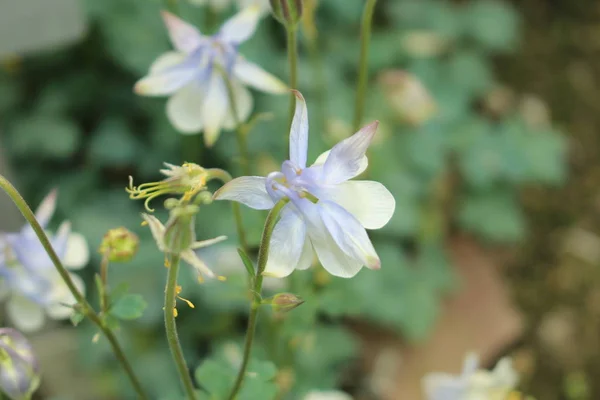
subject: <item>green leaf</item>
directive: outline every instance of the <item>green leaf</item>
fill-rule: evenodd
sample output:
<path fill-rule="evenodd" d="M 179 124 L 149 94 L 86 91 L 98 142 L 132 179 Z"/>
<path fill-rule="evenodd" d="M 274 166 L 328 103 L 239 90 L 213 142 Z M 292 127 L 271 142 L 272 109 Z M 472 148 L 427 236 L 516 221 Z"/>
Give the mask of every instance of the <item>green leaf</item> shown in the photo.
<path fill-rule="evenodd" d="M 136 319 L 142 316 L 144 310 L 147 306 L 146 302 L 141 295 L 135 294 L 127 294 L 119 299 L 110 309 L 110 314 L 117 318 L 125 320 L 129 320 Z"/>
<path fill-rule="evenodd" d="M 117 167 L 136 163 L 136 157 L 140 150 L 141 146 L 132 134 L 131 130 L 128 128 L 123 120 L 118 120 L 110 119 L 103 122 L 94 133 L 93 137 L 90 143 L 89 157 L 96 165 Z"/>
<path fill-rule="evenodd" d="M 70 315 L 70 319 L 72 323 L 74 326 L 78 326 L 81 321 L 85 318 L 85 315 L 80 311 L 76 309 L 73 309 L 73 313 Z"/>
<path fill-rule="evenodd" d="M 71 121 L 51 116 L 35 115 L 26 119 L 18 120 L 13 126 L 9 133 L 12 146 L 12 152 L 16 155 L 23 157 L 38 157 L 63 159 L 72 156 L 79 146 L 80 134 L 79 128 Z"/>
<path fill-rule="evenodd" d="M 519 27 L 519 17 L 513 6 L 506 2 L 495 0 L 481 0 L 470 2 L 466 11 L 464 25 L 468 34 L 486 48 L 495 51 L 506 51 L 514 49 L 518 41 Z"/>
<path fill-rule="evenodd" d="M 243 249 L 239 248 L 237 250 L 240 257 L 248 273 L 253 278 L 256 274 L 254 266 L 252 262 L 244 251 Z"/>
<path fill-rule="evenodd" d="M 113 305 L 125 296 L 129 290 L 130 286 L 127 282 L 120 282 L 115 289 L 110 290 L 110 304 Z"/>

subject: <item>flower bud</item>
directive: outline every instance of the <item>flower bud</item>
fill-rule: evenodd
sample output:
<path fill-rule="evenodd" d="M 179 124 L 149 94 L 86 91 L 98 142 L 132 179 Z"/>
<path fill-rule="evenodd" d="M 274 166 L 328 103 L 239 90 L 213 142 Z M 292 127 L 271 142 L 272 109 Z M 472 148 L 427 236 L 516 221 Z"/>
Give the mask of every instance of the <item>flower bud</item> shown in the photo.
<path fill-rule="evenodd" d="M 26 338 L 19 332 L 11 328 L 0 328 L 0 387 L 2 391 L 12 399 L 29 399 L 39 386 L 40 381 L 38 364 L 32 348 Z"/>
<path fill-rule="evenodd" d="M 175 208 L 171 210 L 169 220 L 166 222 L 163 240 L 166 251 L 170 253 L 178 254 L 190 248 L 196 240 L 195 223 L 195 215 L 199 212 L 199 207 L 195 205 L 183 205 Z"/>
<path fill-rule="evenodd" d="M 119 227 L 108 231 L 104 236 L 99 249 L 99 253 L 107 256 L 109 261 L 114 262 L 128 262 L 135 256 L 138 250 L 139 242 L 138 236 L 124 227 Z"/>
<path fill-rule="evenodd" d="M 274 296 L 270 299 L 266 300 L 266 303 L 271 305 L 274 312 L 279 313 L 285 313 L 291 311 L 299 306 L 304 303 L 303 299 L 293 294 L 289 293 L 281 293 Z"/>
<path fill-rule="evenodd" d="M 290 27 L 295 27 L 296 25 L 301 19 L 303 12 L 303 0 L 269 0 L 274 18 L 284 25 Z"/>

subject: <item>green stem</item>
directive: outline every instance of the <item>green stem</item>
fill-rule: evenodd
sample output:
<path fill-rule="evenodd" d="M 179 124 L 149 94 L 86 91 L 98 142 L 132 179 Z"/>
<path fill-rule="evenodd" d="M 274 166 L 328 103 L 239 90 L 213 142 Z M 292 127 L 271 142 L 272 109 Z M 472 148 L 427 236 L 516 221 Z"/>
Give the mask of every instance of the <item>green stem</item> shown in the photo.
<path fill-rule="evenodd" d="M 318 41 L 313 38 L 310 38 L 308 44 L 309 44 L 308 48 L 310 53 L 314 75 L 315 91 L 317 95 L 317 118 L 319 130 L 321 133 L 326 131 L 327 102 L 326 100 L 327 86 L 324 69 L 323 59 Z"/>
<path fill-rule="evenodd" d="M 44 230 L 36 219 L 34 213 L 17 190 L 4 176 L 0 175 L 0 186 L 8 195 L 31 226 L 62 279 L 65 283 L 81 308 L 84 315 L 100 329 L 111 344 L 113 352 L 127 374 L 130 381 L 140 399 L 148 399 L 124 353 L 111 329 L 106 326 L 103 321 L 75 285 L 69 273 L 62 264 L 59 257 L 55 252 Z"/>
<path fill-rule="evenodd" d="M 250 160 L 247 142 L 247 133 L 239 116 L 237 104 L 235 97 L 232 83 L 225 71 L 222 71 L 227 90 L 231 112 L 233 116 L 236 127 L 235 129 L 239 152 L 240 154 L 240 163 L 242 168 L 243 174 L 247 176 L 251 175 L 250 170 Z"/>
<path fill-rule="evenodd" d="M 360 46 L 359 71 L 357 86 L 357 90 L 353 126 L 353 132 L 357 131 L 360 127 L 363 117 L 368 78 L 368 57 L 371 29 L 374 11 L 377 0 L 367 0 L 365 6 L 363 13 L 360 38 L 361 43 Z"/>
<path fill-rule="evenodd" d="M 176 298 L 177 294 L 176 290 L 177 284 L 177 280 L 180 256 L 172 253 L 169 264 L 167 281 L 165 291 L 165 298 L 164 311 L 165 325 L 168 343 L 182 383 L 187 394 L 188 400 L 195 400 L 195 390 L 184 358 L 182 349 L 179 341 L 175 319 Z"/>
<path fill-rule="evenodd" d="M 260 302 L 256 295 L 261 293 L 263 281 L 263 273 L 267 263 L 270 243 L 272 234 L 280 213 L 284 206 L 287 204 L 288 200 L 284 198 L 277 203 L 269 213 L 266 220 L 262 236 L 260 249 L 259 250 L 257 272 L 253 290 L 254 294 L 250 309 L 250 314 L 247 329 L 242 363 L 231 393 L 227 399 L 234 400 L 241 388 L 246 372 L 250 358 L 250 355 L 255 334 Z"/>
<path fill-rule="evenodd" d="M 297 43 L 297 26 L 293 25 L 294 26 L 286 25 L 287 37 L 287 47 L 289 67 L 290 78 L 289 85 L 290 89 L 298 89 L 297 63 L 298 54 Z M 290 96 L 289 119 L 289 125 L 291 126 L 294 114 L 295 108 L 295 101 L 296 103 L 295 95 L 292 93 Z"/>

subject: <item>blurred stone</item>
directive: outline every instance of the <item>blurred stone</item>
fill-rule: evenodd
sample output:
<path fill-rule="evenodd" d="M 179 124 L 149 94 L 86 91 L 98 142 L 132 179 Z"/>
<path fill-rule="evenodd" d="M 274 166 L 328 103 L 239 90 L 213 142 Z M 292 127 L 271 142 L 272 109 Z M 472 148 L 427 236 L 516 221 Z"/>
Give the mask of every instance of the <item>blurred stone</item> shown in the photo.
<path fill-rule="evenodd" d="M 551 357 L 555 359 L 558 364 L 563 365 L 577 365 L 581 357 L 578 350 L 577 317 L 574 311 L 567 308 L 563 308 L 547 313 L 543 318 L 537 329 L 537 333 L 540 343 Z"/>
<path fill-rule="evenodd" d="M 499 117 L 504 116 L 513 107 L 514 99 L 514 92 L 510 88 L 503 86 L 496 86 L 491 90 L 487 93 L 484 99 L 484 105 L 488 112 L 494 116 Z"/>
<path fill-rule="evenodd" d="M 600 263 L 600 236 L 587 230 L 580 228 L 575 228 L 565 235 L 563 247 L 563 251 L 568 254 L 570 254 L 585 262 L 595 265 Z"/>
<path fill-rule="evenodd" d="M 84 16 L 80 4 L 77 0 L 0 0 L 0 59 L 53 48 L 57 46 L 73 42 L 81 38 L 85 32 Z"/>
<path fill-rule="evenodd" d="M 546 103 L 538 97 L 533 95 L 525 95 L 520 99 L 519 109 L 522 116 L 527 124 L 534 129 L 543 129 L 551 126 L 551 118 L 550 111 Z"/>
<path fill-rule="evenodd" d="M 433 57 L 438 55 L 444 51 L 448 46 L 448 42 L 445 38 L 434 32 L 422 30 L 415 30 L 405 34 L 402 39 L 402 47 L 408 54 L 414 57 Z"/>

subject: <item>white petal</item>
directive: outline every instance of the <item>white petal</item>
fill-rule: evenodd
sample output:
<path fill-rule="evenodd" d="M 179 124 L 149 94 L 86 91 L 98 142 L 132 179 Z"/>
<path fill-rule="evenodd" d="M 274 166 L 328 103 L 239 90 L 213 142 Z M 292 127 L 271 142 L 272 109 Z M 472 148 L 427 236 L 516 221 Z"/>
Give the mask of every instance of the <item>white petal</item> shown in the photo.
<path fill-rule="evenodd" d="M 236 79 L 231 80 L 232 87 L 236 110 L 238 114 L 236 119 L 233 114 L 233 109 L 228 103 L 227 114 L 223 123 L 223 127 L 226 129 L 235 129 L 237 120 L 241 123 L 245 122 L 249 117 L 252 111 L 253 105 L 253 98 L 249 90 L 245 87 Z"/>
<path fill-rule="evenodd" d="M 246 8 L 225 22 L 219 33 L 220 37 L 224 40 L 236 44 L 242 43 L 251 37 L 255 32 L 260 16 L 260 7 L 253 5 Z"/>
<path fill-rule="evenodd" d="M 57 274 L 53 283 L 53 289 L 51 295 L 51 300 L 46 307 L 46 312 L 51 319 L 58 320 L 68 319 L 73 312 L 73 309 L 68 305 L 73 305 L 77 303 L 76 299 L 69 290 L 65 283 L 63 282 L 61 277 Z M 82 279 L 78 275 L 70 274 L 71 279 L 77 288 L 81 293 L 85 293 L 85 285 Z"/>
<path fill-rule="evenodd" d="M 331 149 L 327 151 L 318 156 L 317 160 L 311 165 L 314 166 L 320 166 L 324 165 L 331 152 Z M 359 167 L 356 176 L 357 176 L 363 173 L 368 167 L 368 159 L 366 155 L 365 155 L 360 159 L 359 163 Z"/>
<path fill-rule="evenodd" d="M 221 128 L 230 109 L 227 88 L 225 83 L 219 72 L 213 72 L 209 84 L 206 94 L 206 100 L 203 104 L 201 113 L 204 126 L 204 137 L 206 146 L 210 147 L 217 141 Z"/>
<path fill-rule="evenodd" d="M 161 252 L 165 252 L 164 240 L 163 242 L 165 227 L 155 216 L 144 213 L 141 213 L 142 217 L 149 227 L 151 231 L 153 237 L 158 247 Z"/>
<path fill-rule="evenodd" d="M 287 85 L 273 75 L 267 72 L 257 65 L 248 61 L 242 57 L 239 57 L 234 65 L 233 74 L 245 84 L 264 92 L 276 94 L 281 94 L 289 92 Z"/>
<path fill-rule="evenodd" d="M 189 249 L 181 253 L 181 258 L 186 262 L 196 269 L 199 275 L 204 276 L 211 278 L 216 277 L 212 270 L 201 260 L 193 250 Z"/>
<path fill-rule="evenodd" d="M 190 24 L 182 20 L 169 12 L 163 11 L 162 14 L 163 19 L 168 31 L 171 40 L 175 48 L 180 51 L 188 53 L 192 52 L 207 41 L 207 38 L 203 36 L 197 28 Z"/>
<path fill-rule="evenodd" d="M 363 128 L 352 136 L 340 142 L 333 147 L 323 166 L 323 175 L 326 182 L 330 184 L 340 183 L 357 176 L 363 166 L 362 162 L 366 152 L 377 129 L 378 123 L 377 121 Z"/>
<path fill-rule="evenodd" d="M 223 186 L 215 192 L 213 198 L 216 200 L 229 200 L 239 202 L 251 208 L 261 210 L 271 209 L 274 205 L 273 201 L 266 191 L 266 178 L 254 176 L 237 177 Z"/>
<path fill-rule="evenodd" d="M 339 391 L 310 391 L 303 400 L 353 400 L 351 396 L 346 393 Z"/>
<path fill-rule="evenodd" d="M 467 389 L 467 385 L 465 381 L 449 374 L 443 373 L 430 373 L 423 378 L 422 383 L 424 391 L 428 400 L 463 399 Z"/>
<path fill-rule="evenodd" d="M 189 84 L 198 74 L 198 69 L 188 65 L 182 64 L 178 64 L 164 69 L 162 64 L 158 66 L 163 70 L 155 72 L 150 72 L 150 74 L 137 81 L 134 87 L 134 92 L 139 95 L 150 96 L 163 96 L 172 94 Z M 156 62 L 163 63 L 160 59 Z"/>
<path fill-rule="evenodd" d="M 272 235 L 269 249 L 269 253 L 264 275 L 268 276 L 281 278 L 290 275 L 297 266 L 303 251 L 305 242 L 309 240 L 306 235 L 306 225 L 300 216 L 291 209 L 292 205 L 287 205 L 281 215 L 281 219 L 277 222 Z"/>
<path fill-rule="evenodd" d="M 45 319 L 42 307 L 29 299 L 18 295 L 13 295 L 9 300 L 6 306 L 6 310 L 10 320 L 16 328 L 24 332 L 31 332 L 36 331 L 42 328 Z"/>
<path fill-rule="evenodd" d="M 175 128 L 182 133 L 187 134 L 195 134 L 200 133 L 204 125 L 201 111 L 203 106 L 204 95 L 203 88 L 198 82 L 193 82 L 178 91 L 168 100 L 166 108 L 168 118 Z"/>
<path fill-rule="evenodd" d="M 38 207 L 35 212 L 35 216 L 40 225 L 45 229 L 54 213 L 56 208 L 57 194 L 57 190 L 52 190 L 42 201 Z"/>
<path fill-rule="evenodd" d="M 376 269 L 380 269 L 380 260 L 365 230 L 358 220 L 347 211 L 335 203 L 328 201 L 320 201 L 318 204 L 318 210 L 325 227 L 329 232 L 335 242 L 343 252 L 369 268 Z"/>
<path fill-rule="evenodd" d="M 301 270 L 305 270 L 312 266 L 315 258 L 315 252 L 312 245 L 309 237 L 307 237 L 304 244 L 300 258 L 296 267 L 296 269 Z"/>
<path fill-rule="evenodd" d="M 221 242 L 227 239 L 227 236 L 220 236 L 215 238 L 202 241 L 198 241 L 192 244 L 191 249 L 198 249 L 207 247 Z"/>
<path fill-rule="evenodd" d="M 152 64 L 149 69 L 149 74 L 155 74 L 166 70 L 181 64 L 186 60 L 187 56 L 185 53 L 177 51 L 170 51 L 163 54 L 156 59 Z"/>
<path fill-rule="evenodd" d="M 307 155 L 308 147 L 308 135 L 309 127 L 306 103 L 301 93 L 294 90 L 293 92 L 296 97 L 295 113 L 293 119 L 290 132 L 290 161 L 303 170 L 306 166 Z"/>
<path fill-rule="evenodd" d="M 338 185 L 334 185 L 321 191 L 325 194 L 327 200 L 330 200 L 338 204 L 355 217 L 362 225 L 365 229 L 379 229 L 389 222 L 395 210 L 395 199 L 389 191 L 383 184 L 373 181 L 346 181 Z"/>
<path fill-rule="evenodd" d="M 63 258 L 63 264 L 70 269 L 80 269 L 86 266 L 90 257 L 89 248 L 84 236 L 79 233 L 70 233 L 67 242 L 66 253 Z"/>

